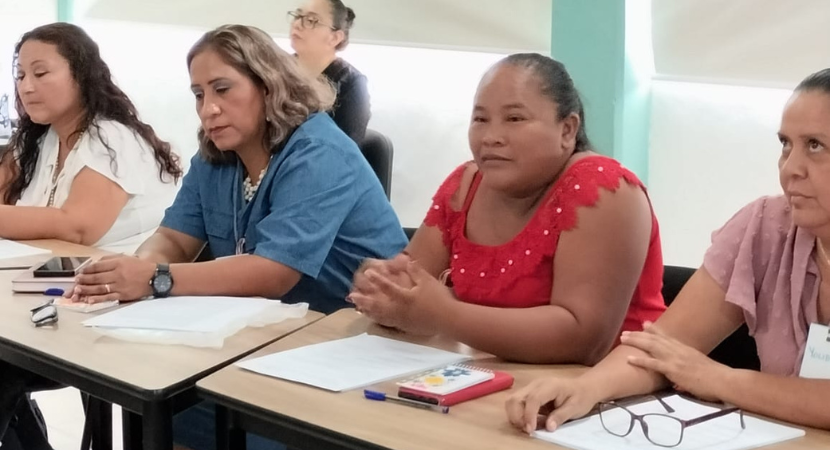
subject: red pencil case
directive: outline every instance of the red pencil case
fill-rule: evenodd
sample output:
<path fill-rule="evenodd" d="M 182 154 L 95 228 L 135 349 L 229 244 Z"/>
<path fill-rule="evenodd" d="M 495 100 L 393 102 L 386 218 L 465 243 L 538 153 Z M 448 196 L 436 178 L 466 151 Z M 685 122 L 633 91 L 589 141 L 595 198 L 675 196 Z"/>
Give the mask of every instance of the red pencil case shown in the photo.
<path fill-rule="evenodd" d="M 406 387 L 400 387 L 398 391 L 398 396 L 404 398 L 415 400 L 431 404 L 445 406 L 451 406 L 459 403 L 477 398 L 510 388 L 513 384 L 514 380 L 513 376 L 506 372 L 498 371 L 494 371 L 495 376 L 490 380 L 462 389 L 458 391 L 443 395 L 436 394 Z"/>

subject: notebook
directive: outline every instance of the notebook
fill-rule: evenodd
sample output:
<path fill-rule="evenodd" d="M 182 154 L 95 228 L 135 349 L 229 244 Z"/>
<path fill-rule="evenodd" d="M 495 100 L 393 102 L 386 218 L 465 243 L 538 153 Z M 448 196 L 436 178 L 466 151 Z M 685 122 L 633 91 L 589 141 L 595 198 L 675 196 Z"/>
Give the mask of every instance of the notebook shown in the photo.
<path fill-rule="evenodd" d="M 438 369 L 423 373 L 411 378 L 397 383 L 401 387 L 428 393 L 439 395 L 446 395 L 477 384 L 493 379 L 495 375 L 492 371 L 467 365 L 454 364 Z"/>
<path fill-rule="evenodd" d="M 472 367 L 455 365 L 447 367 L 447 374 L 437 371 L 399 383 L 398 397 L 444 406 L 450 406 L 510 388 L 513 384 L 514 380 L 513 376 L 506 372 L 498 371 L 489 371 L 485 369 Z M 439 378 L 464 380 L 465 388 L 454 384 L 433 386 L 437 381 L 440 385 Z M 469 374 L 465 374 L 463 370 L 452 369 L 453 367 L 466 369 Z"/>
<path fill-rule="evenodd" d="M 33 276 L 34 267 L 22 273 L 16 278 L 12 280 L 12 291 L 18 293 L 43 293 L 51 289 L 60 289 L 66 292 L 70 290 L 74 287 L 75 281 L 74 277 L 55 277 L 39 278 Z"/>
<path fill-rule="evenodd" d="M 744 414 L 746 429 L 740 428 L 740 419 L 736 412 L 684 429 L 682 443 L 672 448 L 678 450 L 743 450 L 762 447 L 804 436 L 805 432 L 800 429 L 771 422 Z M 651 444 L 644 436 L 639 423 L 635 423 L 634 428 L 627 437 L 619 437 L 608 433 L 601 424 L 599 416 L 595 414 L 563 425 L 553 432 L 543 431 L 534 431 L 534 437 L 572 449 L 583 450 L 658 450 L 666 448 Z M 715 408 L 674 395 L 662 399 L 676 410 L 671 415 L 684 419 L 699 417 L 718 410 Z M 655 413 L 665 413 L 656 400 L 625 406 L 636 414 Z M 660 433 L 660 429 L 651 429 L 650 433 Z"/>

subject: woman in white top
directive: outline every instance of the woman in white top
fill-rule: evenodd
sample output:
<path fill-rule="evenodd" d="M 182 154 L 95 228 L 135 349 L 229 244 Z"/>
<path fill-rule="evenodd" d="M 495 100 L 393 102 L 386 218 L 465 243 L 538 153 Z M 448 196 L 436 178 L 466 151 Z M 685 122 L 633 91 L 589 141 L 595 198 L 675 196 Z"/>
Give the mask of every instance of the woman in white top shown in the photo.
<path fill-rule="evenodd" d="M 139 120 L 134 105 L 112 80 L 109 69 L 100 56 L 97 44 L 79 27 L 64 23 L 56 23 L 37 28 L 25 34 L 15 48 L 16 107 L 21 121 L 0 161 L 0 238 L 21 240 L 51 238 L 114 250 L 131 251 L 155 230 L 176 192 L 176 182 L 182 173 L 177 156 L 171 152 L 170 145 L 158 138 L 151 127 Z"/>

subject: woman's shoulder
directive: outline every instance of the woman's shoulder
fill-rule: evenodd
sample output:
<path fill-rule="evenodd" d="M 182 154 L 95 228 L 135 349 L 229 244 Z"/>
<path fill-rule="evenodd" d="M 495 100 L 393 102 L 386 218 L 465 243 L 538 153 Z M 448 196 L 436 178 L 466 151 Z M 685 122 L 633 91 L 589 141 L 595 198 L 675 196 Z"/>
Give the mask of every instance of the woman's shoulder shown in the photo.
<path fill-rule="evenodd" d="M 357 144 L 340 130 L 331 118 L 325 113 L 318 112 L 312 114 L 292 132 L 276 155 L 277 160 L 281 165 L 288 164 L 312 164 L 329 169 L 346 169 L 353 170 L 365 160 Z"/>
<path fill-rule="evenodd" d="M 642 185 L 638 177 L 630 170 L 617 160 L 611 157 L 592 152 L 581 152 L 572 156 L 563 170 L 561 179 L 570 181 L 579 180 L 589 182 L 593 181 L 602 185 L 610 183 L 615 184 L 622 178 L 633 184 Z"/>
<path fill-rule="evenodd" d="M 284 149 L 292 149 L 298 146 L 308 146 L 308 145 L 341 147 L 345 146 L 357 148 L 355 142 L 342 133 L 339 128 L 330 116 L 324 112 L 316 112 L 309 115 L 307 119 L 296 128 L 290 135 L 285 142 Z"/>
<path fill-rule="evenodd" d="M 713 239 L 722 235 L 730 235 L 729 240 L 734 240 L 739 236 L 755 237 L 760 233 L 767 239 L 773 239 L 777 240 L 784 239 L 793 225 L 789 203 L 784 195 L 764 196 L 749 203 L 736 212 L 724 225 L 713 233 Z"/>
<path fill-rule="evenodd" d="M 722 226 L 711 234 L 711 244 L 704 257 L 704 265 L 722 288 L 726 289 L 736 278 L 733 274 L 737 265 L 741 268 L 738 278 L 748 280 L 765 273 L 768 263 L 781 261 L 788 247 L 786 243 L 789 235 L 795 235 L 788 200 L 781 195 L 761 197 L 744 206 L 738 211 Z"/>
<path fill-rule="evenodd" d="M 433 197 L 434 205 L 439 205 L 454 211 L 462 211 L 466 199 L 472 187 L 479 169 L 476 163 L 472 160 L 463 163 L 452 170 L 442 183 Z"/>
<path fill-rule="evenodd" d="M 354 66 L 342 58 L 337 57 L 322 73 L 333 82 L 337 83 L 342 82 L 346 82 L 363 78 L 364 80 L 366 76 Z"/>
<path fill-rule="evenodd" d="M 341 58 L 338 58 L 328 66 L 323 73 L 331 82 L 335 88 L 339 97 L 347 93 L 358 94 L 367 90 L 368 80 L 366 76 L 356 68 Z"/>
<path fill-rule="evenodd" d="M 554 183 L 542 209 L 555 209 L 557 216 L 567 210 L 566 216 L 573 216 L 572 223 L 576 221 L 575 213 L 578 208 L 594 206 L 600 199 L 602 191 L 609 191 L 611 197 L 627 202 L 640 201 L 645 194 L 645 188 L 643 184 L 635 174 L 613 158 L 591 152 L 576 154 L 570 159 L 559 177 Z M 620 190 L 624 183 L 635 189 Z"/>
<path fill-rule="evenodd" d="M 150 151 L 150 146 L 148 142 L 133 129 L 118 121 L 109 119 L 95 119 L 87 131 L 88 138 L 85 142 L 87 149 L 94 154 L 103 154 L 110 155 L 110 150 L 114 150 L 117 155 L 124 155 L 139 154 Z"/>

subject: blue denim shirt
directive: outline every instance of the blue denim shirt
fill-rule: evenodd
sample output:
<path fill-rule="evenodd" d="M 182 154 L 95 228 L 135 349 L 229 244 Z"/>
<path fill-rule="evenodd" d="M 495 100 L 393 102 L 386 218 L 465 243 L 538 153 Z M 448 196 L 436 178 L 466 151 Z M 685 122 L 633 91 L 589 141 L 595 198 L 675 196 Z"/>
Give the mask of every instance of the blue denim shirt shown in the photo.
<path fill-rule="evenodd" d="M 308 302 L 313 309 L 327 314 L 349 305 L 345 300 L 354 272 L 364 258 L 390 258 L 402 250 L 407 242 L 401 226 L 377 178 L 355 143 L 338 128 L 328 115 L 317 113 L 298 127 L 280 151 L 273 156 L 253 200 L 247 204 L 243 198 L 243 169 L 241 164 L 210 164 L 198 154 L 192 159 L 190 168 L 183 180 L 181 189 L 172 206 L 167 209 L 162 225 L 207 242 L 216 258 L 240 253 L 253 254 L 284 264 L 303 274 L 299 283 L 280 299 L 286 302 Z"/>

